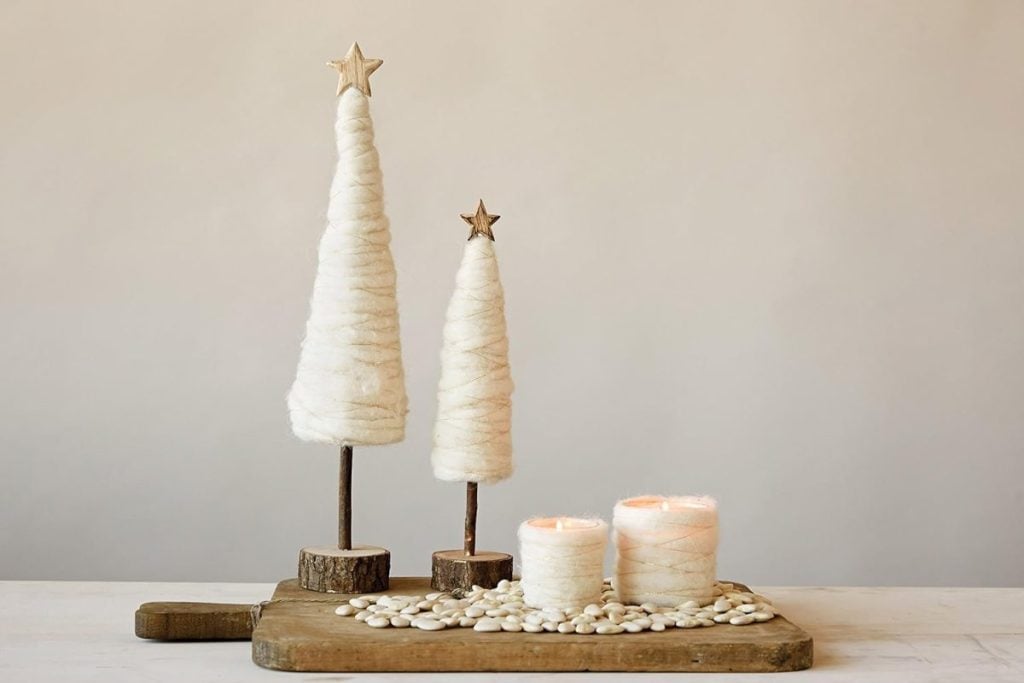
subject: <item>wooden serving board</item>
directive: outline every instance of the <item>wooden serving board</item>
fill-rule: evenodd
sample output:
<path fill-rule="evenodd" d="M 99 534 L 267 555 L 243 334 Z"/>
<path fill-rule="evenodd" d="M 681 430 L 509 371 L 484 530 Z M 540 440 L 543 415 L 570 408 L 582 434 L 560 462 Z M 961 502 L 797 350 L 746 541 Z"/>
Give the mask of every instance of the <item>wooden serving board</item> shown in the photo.
<path fill-rule="evenodd" d="M 271 601 L 263 606 L 258 624 L 252 635 L 252 654 L 255 664 L 271 669 L 308 672 L 605 671 L 651 672 L 776 672 L 806 669 L 812 665 L 813 652 L 811 636 L 781 616 L 767 622 L 739 627 L 724 625 L 713 627 L 601 636 L 551 633 L 481 633 L 461 627 L 434 632 L 394 628 L 376 629 L 334 613 L 335 608 L 353 596 L 317 593 L 300 589 L 295 579 L 280 582 Z M 420 595 L 431 592 L 428 578 L 392 578 L 387 593 Z"/>

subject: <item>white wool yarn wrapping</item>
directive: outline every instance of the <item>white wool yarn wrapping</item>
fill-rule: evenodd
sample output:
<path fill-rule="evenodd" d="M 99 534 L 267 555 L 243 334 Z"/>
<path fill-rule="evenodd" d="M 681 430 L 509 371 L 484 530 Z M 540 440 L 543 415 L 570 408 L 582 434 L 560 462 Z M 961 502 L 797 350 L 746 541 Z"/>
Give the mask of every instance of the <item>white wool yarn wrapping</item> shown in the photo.
<path fill-rule="evenodd" d="M 511 434 L 511 394 L 514 387 L 510 373 L 503 293 L 493 241 L 485 236 L 477 235 L 467 242 L 446 316 L 441 357 L 441 374 L 438 392 L 438 412 L 435 425 L 431 461 L 435 477 L 441 480 L 492 483 L 505 479 L 513 473 Z"/>
<path fill-rule="evenodd" d="M 563 609 L 601 603 L 604 580 L 603 564 L 608 535 L 608 524 L 599 519 L 566 519 L 561 530 L 556 528 L 556 520 L 526 520 L 519 527 L 521 582 L 525 602 L 528 606 L 541 608 L 548 607 Z"/>
<path fill-rule="evenodd" d="M 620 600 L 632 604 L 652 603 L 659 606 L 672 607 L 693 600 L 703 605 L 712 601 L 716 578 L 716 556 L 718 540 L 718 514 L 716 500 L 703 496 L 687 496 L 664 498 L 656 496 L 644 496 L 618 502 L 614 508 L 613 523 L 616 554 L 613 585 Z M 661 501 L 666 501 L 671 507 L 667 510 L 662 508 Z"/>
<path fill-rule="evenodd" d="M 326 228 L 319 245 L 319 262 L 312 295 L 310 311 L 295 380 L 287 399 L 294 434 L 305 441 L 350 445 L 389 444 L 404 439 L 407 401 L 400 345 L 396 290 L 396 273 L 390 249 L 389 222 L 384 212 L 382 178 L 367 97 L 357 88 L 348 88 L 339 98 L 336 128 L 338 162 L 330 193 Z"/>

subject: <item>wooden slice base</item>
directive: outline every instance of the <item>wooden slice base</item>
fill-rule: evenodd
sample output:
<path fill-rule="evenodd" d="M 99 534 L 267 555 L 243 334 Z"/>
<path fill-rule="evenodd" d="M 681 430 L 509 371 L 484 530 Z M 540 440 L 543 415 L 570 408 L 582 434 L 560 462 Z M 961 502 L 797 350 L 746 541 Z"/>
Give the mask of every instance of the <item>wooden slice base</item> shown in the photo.
<path fill-rule="evenodd" d="M 473 584 L 492 589 L 503 579 L 512 580 L 513 558 L 510 554 L 488 551 L 480 551 L 468 557 L 462 549 L 435 552 L 432 557 L 432 575 L 431 586 L 435 591 L 470 590 Z"/>
<path fill-rule="evenodd" d="M 329 593 L 354 593 L 358 594 L 379 592 L 387 590 L 389 585 L 390 555 L 389 551 L 383 548 L 372 546 L 355 546 L 349 551 L 330 546 L 304 547 L 300 552 L 298 567 L 298 580 L 301 587 L 307 590 Z"/>

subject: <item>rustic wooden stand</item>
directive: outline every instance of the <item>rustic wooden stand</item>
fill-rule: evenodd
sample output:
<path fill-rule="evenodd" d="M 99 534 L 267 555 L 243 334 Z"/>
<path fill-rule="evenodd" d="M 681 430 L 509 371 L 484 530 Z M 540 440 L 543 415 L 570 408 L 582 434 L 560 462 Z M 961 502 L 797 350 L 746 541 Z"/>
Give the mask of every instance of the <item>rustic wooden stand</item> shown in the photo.
<path fill-rule="evenodd" d="M 477 498 L 478 486 L 477 482 L 467 482 L 466 514 L 465 525 L 464 546 L 463 550 L 446 550 L 433 553 L 431 587 L 436 591 L 470 590 L 474 585 L 490 588 L 495 587 L 503 579 L 512 580 L 513 558 L 509 554 L 491 551 L 476 551 Z"/>
<path fill-rule="evenodd" d="M 390 555 L 388 550 L 374 546 L 353 546 L 351 541 L 352 479 L 353 450 L 351 446 L 342 446 L 340 450 L 339 489 L 339 529 L 337 546 L 316 546 L 303 548 L 299 553 L 298 572 L 298 585 L 307 590 L 330 593 L 368 593 L 386 591 L 389 585 Z"/>
<path fill-rule="evenodd" d="M 511 555 L 498 552 L 483 551 L 467 556 L 463 550 L 436 551 L 432 557 L 432 568 L 431 587 L 437 591 L 469 590 L 474 585 L 490 588 L 495 587 L 502 579 L 512 579 L 513 559 Z"/>
<path fill-rule="evenodd" d="M 390 554 L 388 550 L 374 546 L 355 546 L 345 550 L 328 546 L 302 548 L 300 552 L 298 571 L 299 586 L 307 590 L 329 593 L 367 593 L 387 591 L 389 584 Z"/>

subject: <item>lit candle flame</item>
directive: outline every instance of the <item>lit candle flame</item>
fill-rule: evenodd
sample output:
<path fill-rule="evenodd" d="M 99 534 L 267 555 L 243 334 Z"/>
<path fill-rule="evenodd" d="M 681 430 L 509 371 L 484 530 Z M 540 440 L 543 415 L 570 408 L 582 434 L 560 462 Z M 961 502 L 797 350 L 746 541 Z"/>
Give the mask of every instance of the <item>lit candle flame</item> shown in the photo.
<path fill-rule="evenodd" d="M 667 500 L 663 500 L 660 506 L 661 510 L 666 512 L 670 510 L 669 502 Z"/>
<path fill-rule="evenodd" d="M 559 517 L 556 521 L 556 530 L 560 531 L 563 530 L 564 526 L 563 520 Z"/>

